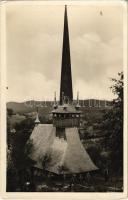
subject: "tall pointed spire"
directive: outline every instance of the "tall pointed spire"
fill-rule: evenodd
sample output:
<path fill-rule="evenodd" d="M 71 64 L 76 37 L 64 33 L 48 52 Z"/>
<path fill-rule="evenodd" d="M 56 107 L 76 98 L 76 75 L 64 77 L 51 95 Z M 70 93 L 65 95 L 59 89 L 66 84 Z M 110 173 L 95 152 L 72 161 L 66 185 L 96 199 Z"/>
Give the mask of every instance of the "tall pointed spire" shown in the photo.
<path fill-rule="evenodd" d="M 76 109 L 78 110 L 80 108 L 79 99 L 79 92 L 77 92 L 77 100 Z"/>
<path fill-rule="evenodd" d="M 35 124 L 39 124 L 40 122 L 38 112 L 38 106 L 37 108 L 36 115 Z"/>
<path fill-rule="evenodd" d="M 70 51 L 69 36 L 68 24 L 67 11 L 67 7 L 65 6 L 64 23 L 63 41 L 62 60 L 61 77 L 60 92 L 60 104 L 64 103 L 63 102 L 63 97 L 64 99 L 64 100 L 68 102 L 72 102 L 73 98 L 72 83 L 71 65 L 70 55 Z"/>
<path fill-rule="evenodd" d="M 55 110 L 57 107 L 56 94 L 56 92 L 54 92 L 54 105 L 53 106 Z"/>

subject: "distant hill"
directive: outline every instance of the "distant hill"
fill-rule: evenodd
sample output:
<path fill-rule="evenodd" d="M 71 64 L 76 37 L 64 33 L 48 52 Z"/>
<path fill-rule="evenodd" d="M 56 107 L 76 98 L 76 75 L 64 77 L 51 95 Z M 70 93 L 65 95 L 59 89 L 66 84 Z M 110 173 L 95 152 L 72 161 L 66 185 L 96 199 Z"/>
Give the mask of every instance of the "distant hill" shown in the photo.
<path fill-rule="evenodd" d="M 44 114 L 48 114 L 53 108 L 53 103 L 55 102 L 51 101 L 46 101 L 48 102 L 42 101 L 28 101 L 24 102 L 8 102 L 7 104 L 7 108 L 13 109 L 12 110 L 16 113 L 23 114 L 33 112 L 35 112 L 37 107 L 39 107 L 40 111 Z M 82 110 L 91 109 L 91 110 L 96 109 L 106 109 L 111 107 L 112 106 L 112 102 L 111 101 L 99 100 L 92 99 L 89 99 L 85 100 L 80 100 L 79 102 L 82 108 L 81 108 Z M 74 105 L 76 103 L 75 99 L 74 101 Z"/>
<path fill-rule="evenodd" d="M 6 106 L 7 106 L 8 109 L 12 109 L 15 114 L 17 114 L 17 113 L 21 115 L 28 114 L 30 113 L 31 115 L 32 116 L 35 112 L 37 108 L 38 105 L 39 109 L 39 115 L 43 116 L 47 116 L 53 108 L 52 106 L 48 101 L 47 106 L 45 106 L 47 105 L 43 103 L 45 102 L 33 101 L 28 101 L 26 102 L 20 102 L 22 103 L 16 102 L 8 102 Z"/>
<path fill-rule="evenodd" d="M 20 113 L 21 114 L 35 111 L 34 107 L 30 107 L 26 106 L 25 102 L 20 103 L 16 102 L 8 102 L 7 104 L 7 108 L 11 109 L 16 113 Z"/>

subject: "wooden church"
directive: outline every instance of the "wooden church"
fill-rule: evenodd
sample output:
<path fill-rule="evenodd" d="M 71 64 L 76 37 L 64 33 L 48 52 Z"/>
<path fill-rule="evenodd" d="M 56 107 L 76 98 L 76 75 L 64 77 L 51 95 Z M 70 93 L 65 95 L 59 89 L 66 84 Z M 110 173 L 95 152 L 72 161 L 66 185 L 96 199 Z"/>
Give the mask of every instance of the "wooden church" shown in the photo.
<path fill-rule="evenodd" d="M 35 163 L 34 167 L 48 171 L 57 174 L 69 174 L 82 173 L 92 171 L 98 169 L 93 162 L 83 146 L 80 140 L 79 136 L 80 116 L 81 114 L 79 102 L 79 97 L 77 97 L 77 104 L 74 106 L 72 102 L 73 100 L 72 80 L 71 65 L 70 55 L 69 34 L 68 26 L 67 9 L 65 5 L 64 24 L 63 40 L 62 61 L 61 72 L 60 95 L 60 100 L 59 105 L 56 101 L 56 95 L 55 97 L 53 109 L 52 114 L 53 124 L 41 124 L 37 112 L 37 117 L 35 121 L 35 126 L 30 137 L 30 140 L 32 143 L 33 148 L 29 156 Z"/>

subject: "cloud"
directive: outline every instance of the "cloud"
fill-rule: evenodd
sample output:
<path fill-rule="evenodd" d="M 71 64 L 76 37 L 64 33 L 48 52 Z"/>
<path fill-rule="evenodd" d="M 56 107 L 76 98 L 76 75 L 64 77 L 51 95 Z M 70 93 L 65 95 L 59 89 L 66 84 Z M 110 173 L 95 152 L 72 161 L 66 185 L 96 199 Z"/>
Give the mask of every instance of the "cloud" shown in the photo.
<path fill-rule="evenodd" d="M 86 99 L 90 98 L 99 99 L 104 99 L 111 100 L 113 98 L 113 94 L 111 92 L 110 88 L 111 84 L 110 84 L 109 80 L 107 81 L 105 86 L 107 87 L 104 87 L 104 83 L 102 81 L 100 85 L 95 83 L 95 85 L 93 82 L 89 83 L 86 82 L 82 79 L 78 79 L 74 85 L 74 96 L 76 99 L 77 91 L 80 91 L 79 95 L 80 99 Z"/>
<path fill-rule="evenodd" d="M 76 38 L 72 43 L 72 52 L 71 50 L 72 56 L 72 62 L 74 77 L 74 81 L 76 81 L 80 77 L 86 82 L 94 82 L 92 83 L 98 82 L 100 83 L 103 79 L 104 81 L 104 87 L 108 78 L 113 76 L 121 70 L 123 66 L 123 53 L 122 42 L 122 38 L 118 37 L 115 38 L 106 43 L 102 41 L 100 37 L 95 33 L 91 33 L 86 35 L 84 35 Z"/>
<path fill-rule="evenodd" d="M 25 76 L 19 75 L 14 77 L 11 81 L 9 85 L 8 95 L 8 99 L 11 101 L 16 101 L 14 100 L 20 101 L 33 99 L 38 100 L 53 100 L 54 95 L 54 91 L 58 91 L 58 83 L 54 81 L 48 80 L 43 74 L 33 71 L 28 71 L 23 75 Z M 17 85 L 20 85 L 20 87 L 17 87 Z"/>
<path fill-rule="evenodd" d="M 11 5 L 7 7 L 7 73 L 8 86 L 9 88 L 8 100 L 16 100 L 21 101 L 32 96 L 36 98 L 52 97 L 55 89 L 59 95 L 62 49 L 64 14 L 64 6 L 27 6 Z M 82 98 L 90 98 L 97 96 L 99 98 L 112 98 L 112 95 L 109 89 L 110 82 L 108 77 L 115 77 L 118 72 L 122 70 L 123 64 L 123 46 L 122 48 L 123 40 L 123 9 L 122 4 L 113 6 L 110 5 L 100 6 L 95 5 L 91 6 L 68 6 L 68 17 L 70 37 L 71 58 L 74 93 L 79 90 Z M 101 9 L 103 14 L 101 17 L 100 13 Z M 19 95 L 18 91 L 21 91 Z"/>

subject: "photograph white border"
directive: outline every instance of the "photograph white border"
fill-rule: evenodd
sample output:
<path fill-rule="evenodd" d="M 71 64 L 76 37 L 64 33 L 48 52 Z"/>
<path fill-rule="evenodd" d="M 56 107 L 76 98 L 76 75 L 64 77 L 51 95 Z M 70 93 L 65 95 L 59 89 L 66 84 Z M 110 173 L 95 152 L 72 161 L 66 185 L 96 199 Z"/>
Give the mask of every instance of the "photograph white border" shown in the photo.
<path fill-rule="evenodd" d="M 128 109 L 127 108 L 128 90 L 127 85 L 128 81 L 127 74 L 127 22 L 127 5 L 128 5 L 126 1 L 84 1 L 79 1 L 1 1 L 0 6 L 0 30 L 1 28 L 0 36 L 0 49 L 1 51 L 0 56 L 1 62 L 0 66 L 1 74 L 1 86 L 0 90 L 1 95 L 0 104 L 0 141 L 0 181 L 1 197 L 8 199 L 74 199 L 72 200 L 79 199 L 122 199 L 127 198 L 128 191 L 127 190 L 127 167 L 128 169 L 127 160 L 127 145 L 128 141 L 127 128 L 127 113 Z M 6 94 L 6 57 L 6 5 L 28 5 L 80 5 L 84 5 L 91 4 L 89 5 L 97 4 L 97 6 L 102 4 L 105 5 L 109 5 L 113 6 L 121 3 L 124 9 L 123 16 L 123 61 L 124 81 L 124 180 L 123 178 L 124 192 L 101 192 L 103 193 L 97 192 L 67 192 L 63 193 L 61 192 L 57 193 L 53 192 L 26 192 L 6 192 Z"/>

